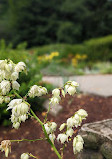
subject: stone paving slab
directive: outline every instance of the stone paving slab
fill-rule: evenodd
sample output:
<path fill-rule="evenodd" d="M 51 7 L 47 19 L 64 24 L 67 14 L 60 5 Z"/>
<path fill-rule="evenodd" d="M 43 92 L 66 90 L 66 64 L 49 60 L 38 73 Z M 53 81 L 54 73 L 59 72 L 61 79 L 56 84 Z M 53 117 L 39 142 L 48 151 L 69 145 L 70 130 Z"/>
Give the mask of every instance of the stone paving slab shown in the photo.
<path fill-rule="evenodd" d="M 112 96 L 112 75 L 84 75 L 82 76 L 73 76 L 67 77 L 55 76 L 57 77 L 53 76 L 47 76 L 43 77 L 43 81 L 46 81 L 54 85 L 60 87 L 61 85 L 62 87 L 64 83 L 69 80 L 73 80 L 77 81 L 80 85 L 79 89 L 80 89 L 81 92 L 86 93 L 98 95 L 106 97 Z"/>

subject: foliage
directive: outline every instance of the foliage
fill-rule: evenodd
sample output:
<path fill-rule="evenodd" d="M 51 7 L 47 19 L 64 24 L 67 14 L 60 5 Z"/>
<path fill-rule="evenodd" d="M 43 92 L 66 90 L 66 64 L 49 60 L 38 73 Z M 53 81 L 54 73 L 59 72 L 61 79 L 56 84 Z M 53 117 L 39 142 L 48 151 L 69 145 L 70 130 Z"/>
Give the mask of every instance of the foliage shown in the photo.
<path fill-rule="evenodd" d="M 19 91 L 20 94 L 23 95 L 27 93 L 29 89 L 32 85 L 33 84 L 39 84 L 41 82 L 42 78 L 42 74 L 40 72 L 40 68 L 39 64 L 37 60 L 37 58 L 35 58 L 35 54 L 31 51 L 29 51 L 25 49 L 26 45 L 26 43 L 19 44 L 16 49 L 12 49 L 12 45 L 11 44 L 7 46 L 4 40 L 1 40 L 0 43 L 0 59 L 3 60 L 7 58 L 16 61 L 16 63 L 22 60 L 27 64 L 27 74 L 22 73 L 21 72 L 20 77 L 17 81 L 21 83 L 21 87 Z M 5 126 L 9 124 L 10 124 L 9 119 L 8 121 L 10 113 L 7 111 L 6 110 L 6 105 L 5 103 L 1 105 L 0 110 L 0 122 L 2 122 Z M 42 107 L 38 107 L 38 103 L 41 106 L 44 100 L 44 98 L 38 99 L 39 98 L 32 100 L 31 98 L 30 100 L 31 104 L 33 101 L 33 105 L 37 105 L 37 109 L 36 107 L 34 108 L 33 106 L 33 110 L 38 109 L 38 110 L 42 110 Z M 51 91 L 52 87 L 50 84 L 43 83 L 40 84 L 47 87 L 49 91 L 50 89 Z M 33 54 L 33 56 L 31 55 Z"/>
<path fill-rule="evenodd" d="M 13 42 L 15 46 L 20 43 L 25 41 L 28 43 L 28 47 L 53 43 L 68 43 L 70 44 L 79 43 L 87 39 L 99 37 L 107 35 L 112 34 L 112 8 L 111 1 L 103 0 L 102 1 L 98 0 L 90 1 L 92 0 L 67 0 L 63 1 L 55 0 L 49 0 L 49 2 L 45 0 L 34 0 L 30 1 L 26 0 L 21 0 L 17 1 L 13 0 L 1 0 L 0 4 L 1 8 L 0 13 L 1 13 L 0 18 L 1 18 L 0 23 L 0 37 L 5 38 L 8 43 Z"/>
<path fill-rule="evenodd" d="M 88 62 L 92 61 L 90 62 L 99 61 L 112 61 L 112 35 L 108 35 L 110 36 L 107 36 L 100 38 L 91 39 L 82 43 L 82 44 L 73 45 L 67 44 L 53 44 L 47 45 L 40 47 L 34 48 L 35 51 L 37 55 L 42 55 L 46 53 L 50 54 L 48 53 L 55 51 L 59 52 L 59 59 L 66 58 L 68 58 L 68 54 L 73 54 L 75 56 L 78 52 L 81 56 L 82 55 L 86 54 L 87 56 L 87 60 Z"/>

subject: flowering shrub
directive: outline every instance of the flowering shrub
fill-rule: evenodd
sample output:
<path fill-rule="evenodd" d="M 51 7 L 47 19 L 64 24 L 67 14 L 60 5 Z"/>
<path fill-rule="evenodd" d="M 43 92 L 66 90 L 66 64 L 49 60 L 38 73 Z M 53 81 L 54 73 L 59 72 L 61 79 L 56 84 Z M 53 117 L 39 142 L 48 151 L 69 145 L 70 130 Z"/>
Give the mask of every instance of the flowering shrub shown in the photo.
<path fill-rule="evenodd" d="M 51 60 L 55 57 L 59 56 L 59 52 L 51 52 L 51 54 L 46 55 L 48 54 L 46 54 L 42 56 L 38 56 L 37 61 L 38 59 L 39 63 L 46 62 L 51 62 Z"/>
<path fill-rule="evenodd" d="M 25 122 L 28 117 L 30 116 L 36 119 L 40 124 L 44 133 L 45 137 L 43 138 L 28 140 L 30 139 L 14 140 L 6 140 L 2 141 L 0 146 L 0 150 L 5 152 L 5 156 L 8 157 L 9 152 L 11 152 L 11 144 L 14 142 L 27 141 L 31 141 L 46 140 L 51 146 L 59 159 L 63 159 L 63 154 L 65 145 L 70 142 L 74 134 L 75 136 L 73 140 L 73 150 L 74 154 L 76 154 L 82 150 L 84 142 L 82 137 L 81 136 L 74 133 L 74 129 L 76 129 L 76 131 L 79 126 L 81 126 L 82 120 L 86 119 L 88 115 L 86 111 L 82 109 L 79 110 L 75 113 L 74 113 L 72 117 L 68 118 L 66 122 L 61 124 L 59 130 L 62 131 L 56 138 L 55 133 L 57 126 L 58 125 L 54 122 L 49 122 L 47 118 L 48 113 L 49 113 L 51 104 L 54 105 L 60 101 L 61 99 L 61 95 L 65 96 L 67 93 L 73 96 L 76 92 L 76 87 L 80 86 L 79 85 L 78 83 L 74 81 L 70 81 L 66 82 L 63 88 L 57 88 L 52 91 L 52 97 L 50 98 L 49 107 L 48 111 L 47 110 L 46 115 L 44 121 L 41 121 L 36 115 L 31 108 L 30 102 L 29 104 L 26 98 L 31 97 L 29 98 L 39 97 L 48 93 L 46 88 L 41 86 L 33 85 L 25 96 L 23 97 L 20 96 L 17 91 L 19 90 L 20 86 L 20 84 L 16 81 L 19 77 L 19 73 L 23 71 L 26 71 L 26 66 L 24 62 L 20 62 L 16 64 L 15 64 L 10 60 L 0 60 L 0 75 L 1 73 L 0 80 L 0 103 L 4 102 L 9 103 L 8 106 L 7 110 L 9 110 L 10 109 L 12 113 L 11 117 L 11 121 L 13 126 L 13 128 L 17 129 L 21 126 L 21 122 Z M 61 153 L 59 153 L 55 146 L 55 139 L 63 145 L 63 148 L 61 148 Z M 21 159 L 28 159 L 31 157 L 36 158 L 36 157 L 29 153 L 24 153 L 21 155 Z"/>

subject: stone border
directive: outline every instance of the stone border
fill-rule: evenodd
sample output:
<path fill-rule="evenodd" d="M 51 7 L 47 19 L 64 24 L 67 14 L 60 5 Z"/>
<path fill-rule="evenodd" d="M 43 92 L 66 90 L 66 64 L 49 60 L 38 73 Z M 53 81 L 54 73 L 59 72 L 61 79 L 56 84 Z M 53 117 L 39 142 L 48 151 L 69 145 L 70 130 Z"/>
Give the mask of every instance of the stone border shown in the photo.
<path fill-rule="evenodd" d="M 91 128 L 89 128 L 91 125 L 105 123 L 106 121 L 109 122 L 107 121 L 112 121 L 112 119 L 107 119 L 105 120 L 99 121 L 91 123 L 84 124 L 81 128 L 81 131 L 85 132 L 92 133 L 96 134 L 102 137 L 103 138 L 104 137 L 112 141 L 112 138 L 110 136 L 106 135 L 103 134 L 102 136 L 101 132 L 96 131 Z M 110 135 L 111 135 L 111 134 L 110 133 Z"/>

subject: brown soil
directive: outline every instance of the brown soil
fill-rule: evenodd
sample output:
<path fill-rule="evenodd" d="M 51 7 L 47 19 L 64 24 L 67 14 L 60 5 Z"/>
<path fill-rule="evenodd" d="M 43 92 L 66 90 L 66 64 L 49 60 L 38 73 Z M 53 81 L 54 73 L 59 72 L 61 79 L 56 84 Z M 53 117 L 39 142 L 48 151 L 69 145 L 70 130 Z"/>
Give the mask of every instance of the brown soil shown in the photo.
<path fill-rule="evenodd" d="M 92 122 L 110 118 L 112 118 L 112 97 L 106 98 L 95 96 L 82 95 L 78 95 L 73 97 L 68 96 L 67 94 L 66 99 L 62 99 L 61 104 L 64 108 L 62 112 L 56 117 L 54 117 L 50 115 L 48 117 L 50 121 L 54 121 L 59 125 L 64 122 L 66 121 L 66 119 L 74 114 L 74 112 L 81 108 L 85 109 L 88 113 L 89 116 L 85 122 Z M 8 159 L 20 159 L 21 152 L 22 153 L 27 152 L 31 153 L 40 159 L 57 159 L 57 157 L 50 147 L 50 145 L 45 141 L 38 141 L 33 143 L 27 142 L 13 143 L 12 146 L 12 151 L 9 155 Z M 4 139 L 24 139 L 22 138 L 34 139 L 38 138 L 43 137 L 43 134 L 40 125 L 34 120 L 29 119 L 24 123 L 22 123 L 21 127 L 17 130 L 11 128 L 11 126 L 6 128 L 7 127 L 0 126 L 0 142 Z M 64 155 L 64 159 L 75 159 L 75 157 L 72 150 L 72 141 L 65 149 Z M 45 113 L 41 113 L 38 112 L 36 113 L 42 120 Z M 5 159 L 4 155 L 5 154 L 0 152 L 0 159 Z M 56 142 L 56 146 L 59 150 L 60 145 Z"/>

